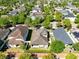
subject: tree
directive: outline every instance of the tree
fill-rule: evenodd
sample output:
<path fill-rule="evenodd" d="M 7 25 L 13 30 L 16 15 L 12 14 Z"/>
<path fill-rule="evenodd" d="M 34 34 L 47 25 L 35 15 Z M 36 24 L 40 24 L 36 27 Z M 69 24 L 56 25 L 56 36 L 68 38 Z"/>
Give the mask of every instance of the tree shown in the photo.
<path fill-rule="evenodd" d="M 23 12 L 19 14 L 18 17 L 18 23 L 24 23 L 25 19 L 25 14 Z"/>
<path fill-rule="evenodd" d="M 24 54 L 20 55 L 19 59 L 31 59 L 31 54 L 26 53 L 22 53 Z"/>
<path fill-rule="evenodd" d="M 46 19 L 45 21 L 44 19 L 43 25 L 45 28 L 49 28 L 50 21 Z"/>
<path fill-rule="evenodd" d="M 70 29 L 71 27 L 71 23 L 69 19 L 64 19 L 66 20 L 63 20 L 64 27 Z"/>
<path fill-rule="evenodd" d="M 62 19 L 62 14 L 60 12 L 56 12 L 55 15 L 56 22 L 57 21 L 59 21 L 59 23 Z"/>
<path fill-rule="evenodd" d="M 79 42 L 75 44 L 73 44 L 73 48 L 77 51 L 79 51 Z"/>
<path fill-rule="evenodd" d="M 11 22 L 14 27 L 18 22 L 18 16 L 17 15 L 15 16 L 10 17 L 9 21 Z"/>
<path fill-rule="evenodd" d="M 3 27 L 7 25 L 8 21 L 8 19 L 4 18 L 0 18 L 0 27 Z"/>
<path fill-rule="evenodd" d="M 6 59 L 6 55 L 4 53 L 0 52 L 0 59 Z"/>
<path fill-rule="evenodd" d="M 52 15 L 47 15 L 44 20 L 43 25 L 45 28 L 49 28 L 50 22 L 53 18 Z"/>
<path fill-rule="evenodd" d="M 66 59 L 77 59 L 77 56 L 73 55 L 75 54 L 69 53 L 66 57 Z"/>
<path fill-rule="evenodd" d="M 44 55 L 42 59 L 55 59 L 53 54 L 49 53 L 49 54 L 45 56 Z"/>
<path fill-rule="evenodd" d="M 79 28 L 79 24 L 78 23 L 77 28 Z"/>
<path fill-rule="evenodd" d="M 50 14 L 50 9 L 49 5 L 45 6 L 44 7 L 44 12 L 46 15 Z"/>
<path fill-rule="evenodd" d="M 59 53 L 63 51 L 65 47 L 65 44 L 63 42 L 56 40 L 54 41 L 52 41 L 50 46 L 50 50 L 56 53 Z"/>
<path fill-rule="evenodd" d="M 77 15 L 75 21 L 76 25 L 77 24 L 79 23 L 79 15 Z"/>
<path fill-rule="evenodd" d="M 26 24 L 30 26 L 32 25 L 32 19 L 29 17 L 27 17 L 25 21 L 25 25 Z"/>
<path fill-rule="evenodd" d="M 34 19 L 36 20 L 32 20 L 32 25 L 35 26 L 39 24 L 40 24 L 40 19 L 38 18 Z"/>

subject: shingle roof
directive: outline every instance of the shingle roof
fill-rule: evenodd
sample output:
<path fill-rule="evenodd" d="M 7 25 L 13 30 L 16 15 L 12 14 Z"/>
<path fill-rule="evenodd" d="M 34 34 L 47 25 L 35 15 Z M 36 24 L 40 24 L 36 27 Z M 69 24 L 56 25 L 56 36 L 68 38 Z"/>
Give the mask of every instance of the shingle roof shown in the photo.
<path fill-rule="evenodd" d="M 63 17 L 76 17 L 72 14 L 74 13 L 72 13 L 68 10 L 60 10 L 60 11 L 63 15 Z"/>
<path fill-rule="evenodd" d="M 31 44 L 34 45 L 48 45 L 48 37 L 43 36 L 43 35 L 47 35 L 47 30 L 43 29 L 35 29 L 34 31 L 33 29 L 31 40 Z"/>
<path fill-rule="evenodd" d="M 0 39 L 3 40 L 2 38 L 6 36 L 8 36 L 8 35 L 10 31 L 9 29 L 0 29 Z"/>
<path fill-rule="evenodd" d="M 55 30 L 53 30 L 53 33 L 55 37 L 55 39 L 59 40 L 65 43 L 66 44 L 72 44 L 73 42 L 72 41 L 62 26 L 61 28 L 59 28 Z"/>
<path fill-rule="evenodd" d="M 28 29 L 27 26 L 16 26 L 12 32 L 9 36 L 15 37 L 19 34 L 21 34 L 21 36 L 24 36 Z"/>
<path fill-rule="evenodd" d="M 27 26 L 16 26 L 13 31 L 8 37 L 8 38 L 11 37 L 13 38 L 9 39 L 8 44 L 14 45 L 21 44 L 22 44 L 24 40 L 26 39 L 24 39 L 25 33 L 26 34 L 27 32 L 28 34 L 28 30 Z M 15 40 L 17 39 L 23 39 L 23 40 Z"/>

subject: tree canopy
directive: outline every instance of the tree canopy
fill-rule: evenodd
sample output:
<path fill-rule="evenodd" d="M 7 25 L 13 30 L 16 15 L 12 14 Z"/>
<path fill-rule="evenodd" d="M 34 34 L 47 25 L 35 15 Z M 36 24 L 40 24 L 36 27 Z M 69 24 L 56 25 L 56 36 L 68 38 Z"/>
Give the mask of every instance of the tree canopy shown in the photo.
<path fill-rule="evenodd" d="M 63 42 L 56 40 L 54 41 L 52 41 L 50 46 L 50 50 L 56 53 L 59 53 L 63 51 L 65 47 L 65 44 Z"/>
<path fill-rule="evenodd" d="M 73 44 L 73 48 L 77 51 L 79 51 L 79 42 L 75 44 Z"/>

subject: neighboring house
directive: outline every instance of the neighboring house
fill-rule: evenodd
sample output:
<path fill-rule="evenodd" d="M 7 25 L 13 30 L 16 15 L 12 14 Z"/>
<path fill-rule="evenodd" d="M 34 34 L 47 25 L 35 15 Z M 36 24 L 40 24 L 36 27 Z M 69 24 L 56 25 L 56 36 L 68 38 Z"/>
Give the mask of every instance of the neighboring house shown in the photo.
<path fill-rule="evenodd" d="M 16 9 L 11 11 L 10 10 L 9 15 L 15 16 L 14 15 L 18 14 L 18 10 Z"/>
<path fill-rule="evenodd" d="M 56 7 L 55 10 L 61 13 L 62 13 L 64 19 L 69 19 L 71 21 L 75 21 L 75 19 L 76 17 L 71 9 L 68 9 L 60 7 Z"/>
<path fill-rule="evenodd" d="M 46 29 L 42 28 L 38 29 L 34 29 L 32 33 L 31 42 L 31 47 L 34 48 L 47 48 L 48 46 L 48 33 Z"/>
<path fill-rule="evenodd" d="M 8 29 L 0 29 L 0 51 L 2 49 L 5 44 L 6 39 L 8 36 L 10 32 L 10 30 Z"/>
<path fill-rule="evenodd" d="M 74 6 L 70 1 L 66 7 L 67 8 L 72 10 L 76 10 L 77 9 L 76 6 Z"/>
<path fill-rule="evenodd" d="M 23 4 L 18 7 L 17 8 L 13 8 L 13 10 L 9 12 L 9 15 L 16 15 L 21 12 L 26 10 L 24 6 L 24 4 Z"/>
<path fill-rule="evenodd" d="M 39 19 L 43 18 L 42 12 L 40 7 L 38 6 L 40 5 L 36 5 L 30 13 L 30 15 L 33 21 L 34 20 L 35 20 L 36 17 L 41 18 Z"/>
<path fill-rule="evenodd" d="M 66 45 L 71 44 L 73 44 L 73 42 L 66 32 L 63 27 L 61 27 L 59 28 L 52 31 L 52 32 L 55 39 L 61 41 Z"/>
<path fill-rule="evenodd" d="M 8 37 L 9 42 L 8 40 L 8 46 L 11 47 L 17 47 L 18 45 L 18 47 L 22 44 L 26 42 L 26 39 L 29 31 L 27 26 L 25 26 L 19 25 L 15 27 L 12 32 Z"/>
<path fill-rule="evenodd" d="M 63 18 L 68 19 L 71 21 L 75 21 L 75 17 L 76 18 L 72 11 L 68 9 L 63 10 L 65 9 L 59 11 L 63 14 Z"/>
<path fill-rule="evenodd" d="M 7 8 L 8 7 L 2 6 L 0 6 L 0 11 L 1 11 Z"/>

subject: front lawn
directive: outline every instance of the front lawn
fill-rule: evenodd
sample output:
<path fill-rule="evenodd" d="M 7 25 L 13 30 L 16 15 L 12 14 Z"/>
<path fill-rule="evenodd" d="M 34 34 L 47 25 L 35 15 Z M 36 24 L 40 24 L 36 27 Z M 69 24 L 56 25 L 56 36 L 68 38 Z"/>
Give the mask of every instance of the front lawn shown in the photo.
<path fill-rule="evenodd" d="M 66 59 L 77 59 L 77 56 L 71 53 L 69 53 L 66 57 Z"/>
<path fill-rule="evenodd" d="M 31 53 L 49 53 L 50 51 L 51 50 L 40 48 L 31 48 L 28 50 L 26 50 L 26 52 Z"/>

